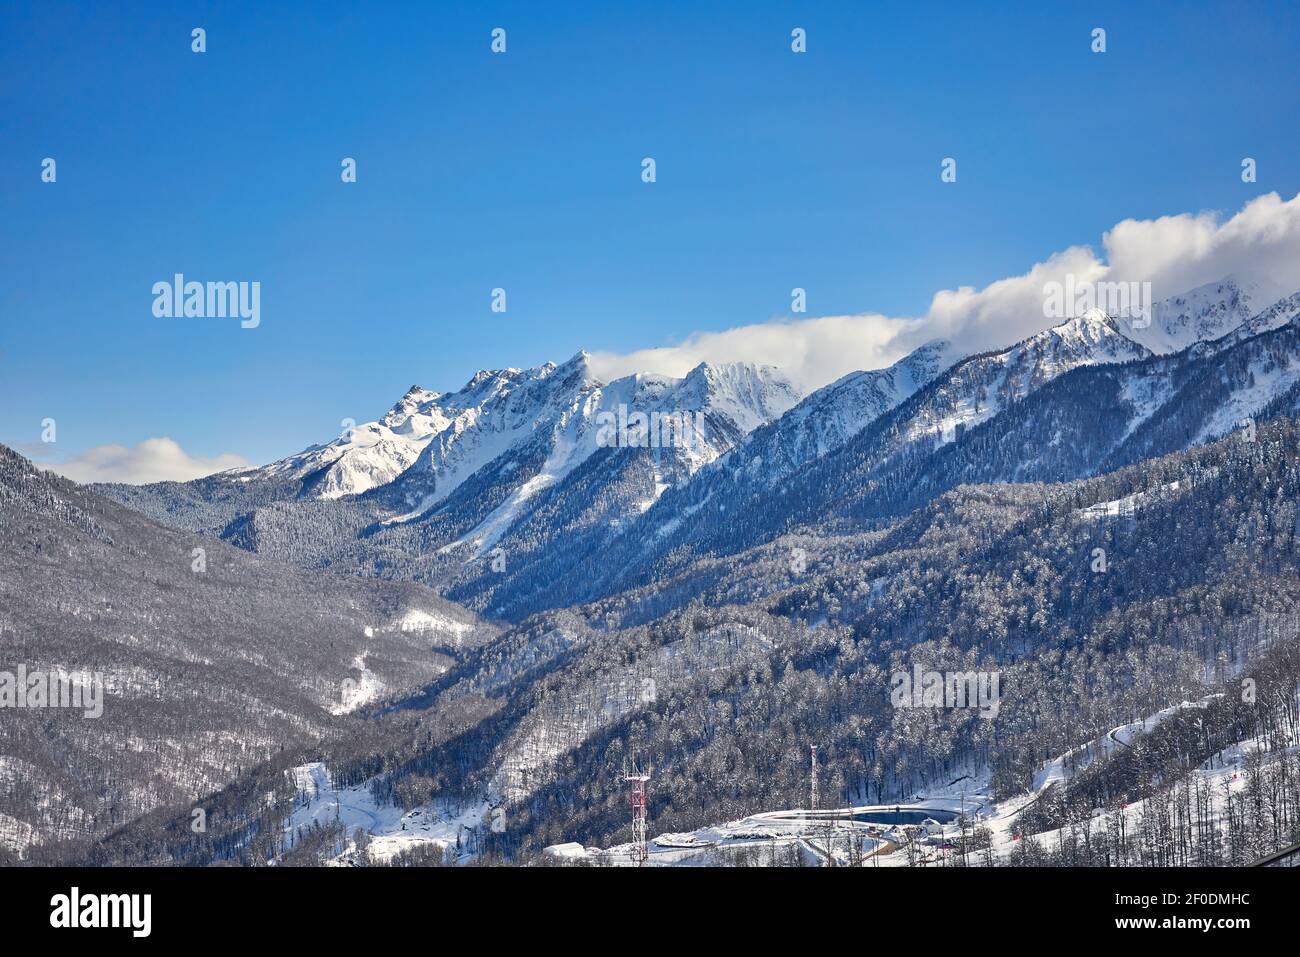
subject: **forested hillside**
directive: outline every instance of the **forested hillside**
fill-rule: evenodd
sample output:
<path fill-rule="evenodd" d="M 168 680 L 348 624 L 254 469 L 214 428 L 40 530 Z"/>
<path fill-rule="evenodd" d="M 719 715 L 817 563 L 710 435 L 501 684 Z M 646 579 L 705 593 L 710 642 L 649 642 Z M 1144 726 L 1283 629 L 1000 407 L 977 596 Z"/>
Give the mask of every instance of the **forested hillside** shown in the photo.
<path fill-rule="evenodd" d="M 986 769 L 999 800 L 1029 791 L 1040 765 L 1115 726 L 1140 719 L 1178 701 L 1223 696 L 1196 731 L 1175 738 L 1177 722 L 1128 756 L 1115 755 L 1025 815 L 1025 833 L 1084 822 L 1096 801 L 1112 805 L 1164 793 L 1177 777 L 1236 741 L 1262 734 L 1283 749 L 1294 742 L 1300 547 L 1297 525 L 1299 424 L 1281 419 L 1260 426 L 1250 442 L 1236 436 L 1093 478 L 1061 484 L 964 485 L 944 494 L 883 531 L 843 535 L 799 534 L 741 553 L 725 563 L 707 558 L 653 585 L 565 612 L 543 612 L 467 654 L 459 665 L 366 730 L 319 753 L 339 782 L 367 785 L 375 801 L 404 808 L 498 806 L 506 826 L 474 830 L 475 848 L 489 859 L 526 860 L 546 845 L 573 840 L 604 847 L 628 838 L 623 769 L 631 756 L 655 769 L 651 832 L 686 830 L 775 807 L 800 807 L 807 788 L 807 747 L 816 742 L 829 773 L 823 790 L 832 805 L 890 802 Z M 919 664 L 926 669 L 999 672 L 1001 704 L 992 721 L 969 709 L 897 709 L 890 701 L 890 676 Z M 1141 843 L 1131 836 L 1096 853 L 1140 855 Z M 1256 681 L 1259 698 L 1247 705 L 1236 691 L 1244 675 Z M 1292 833 L 1295 816 L 1281 807 L 1277 833 Z M 1060 849 L 1031 854 L 1020 863 L 1049 862 Z M 1241 809 L 1239 827 L 1258 830 L 1259 822 Z M 1260 782 L 1291 773 L 1270 763 Z"/>
<path fill-rule="evenodd" d="M 102 715 L 85 718 L 83 708 L 0 711 L 0 853 L 21 853 L 34 843 L 98 836 L 150 810 L 207 793 L 285 748 L 313 741 L 330 732 L 364 701 L 405 693 L 433 679 L 455 662 L 456 656 L 494 632 L 470 614 L 417 585 L 372 583 L 337 575 L 306 574 L 216 541 L 166 530 L 135 512 L 43 471 L 0 445 L 0 670 L 103 674 Z"/>

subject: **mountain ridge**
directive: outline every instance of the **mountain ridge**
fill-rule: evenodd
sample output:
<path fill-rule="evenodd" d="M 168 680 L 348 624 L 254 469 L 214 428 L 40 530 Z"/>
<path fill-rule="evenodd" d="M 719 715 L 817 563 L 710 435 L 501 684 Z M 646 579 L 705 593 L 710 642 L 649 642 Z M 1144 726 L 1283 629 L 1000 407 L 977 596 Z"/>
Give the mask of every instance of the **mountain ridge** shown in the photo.
<path fill-rule="evenodd" d="M 1251 313 L 1263 283 L 1227 277 L 1154 305 L 1152 327 L 1138 331 L 1155 349 L 1136 340 L 1128 320 L 1095 310 L 1059 323 L 1003 348 L 962 357 L 946 340 L 929 341 L 885 369 L 851 373 L 801 398 L 776 369 L 743 363 L 700 364 L 681 378 L 641 373 L 603 382 L 592 373 L 589 353 L 529 369 L 480 370 L 455 394 L 412 387 L 384 417 L 328 444 L 262 468 L 190 483 L 175 513 L 216 507 L 228 521 L 202 529 L 248 548 L 303 565 L 421 581 L 483 613 L 508 618 L 636 585 L 666 560 L 671 570 L 720 533 L 751 545 L 797 522 L 842 513 L 816 489 L 846 457 L 868 456 L 850 468 L 867 483 L 911 481 L 915 490 L 935 488 L 933 476 L 915 477 L 936 452 L 1012 412 L 1054 382 L 1079 369 L 1151 362 L 1154 368 L 1190 367 L 1286 324 L 1300 309 L 1300 292 Z M 647 413 L 687 409 L 702 416 L 702 443 L 669 448 L 597 447 L 596 422 L 620 409 Z M 1078 474 L 1118 454 L 1118 441 L 1109 439 L 1105 451 L 1089 443 L 1073 449 L 1025 457 L 996 453 L 1015 467 L 980 474 L 989 481 Z M 1173 380 L 1164 375 L 1125 384 L 1126 393 L 1095 413 L 1097 423 L 1110 422 L 1120 401 L 1179 418 L 1165 393 Z M 1138 417 L 1128 417 L 1126 433 L 1154 434 Z M 150 492 L 122 492 L 123 501 Z"/>

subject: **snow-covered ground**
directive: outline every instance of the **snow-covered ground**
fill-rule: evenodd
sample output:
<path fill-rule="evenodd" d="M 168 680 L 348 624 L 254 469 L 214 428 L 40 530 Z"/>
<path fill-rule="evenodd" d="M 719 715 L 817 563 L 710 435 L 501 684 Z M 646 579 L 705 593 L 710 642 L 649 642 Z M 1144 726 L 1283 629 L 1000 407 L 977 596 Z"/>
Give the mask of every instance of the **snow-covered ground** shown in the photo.
<path fill-rule="evenodd" d="M 822 864 L 833 858 L 836 865 L 899 866 L 908 862 L 899 849 L 909 837 L 915 837 L 922 857 L 933 857 L 961 830 L 955 819 L 964 812 L 970 820 L 986 820 L 991 803 L 988 774 L 977 776 L 963 775 L 947 785 L 895 804 L 857 806 L 834 810 L 793 809 L 760 813 L 734 821 L 687 832 L 660 834 L 648 843 L 648 866 L 708 866 L 726 862 L 728 854 L 741 851 L 757 852 L 758 863 L 787 860 L 792 845 L 808 864 Z M 631 843 L 600 850 L 571 843 L 546 848 L 546 856 L 569 863 L 581 860 L 618 865 L 634 865 Z M 850 853 L 850 842 L 857 843 L 856 861 Z M 901 815 L 910 818 L 909 824 L 899 824 Z"/>
<path fill-rule="evenodd" d="M 989 829 L 992 857 L 1005 860 L 1016 848 L 1014 830 L 1022 813 L 1052 787 L 1063 786 L 1090 765 L 1152 731 L 1181 710 L 1206 707 L 1216 696 L 1183 702 L 1133 722 L 1120 725 L 1042 764 L 1027 792 L 995 803 L 988 768 L 970 768 L 945 785 L 913 794 L 895 804 L 858 806 L 813 812 L 803 809 L 769 811 L 687 832 L 661 833 L 648 843 L 648 866 L 715 866 L 747 853 L 755 864 L 792 862 L 883 867 L 942 863 L 961 835 L 963 815 L 967 832 L 977 825 Z M 370 859 L 385 863 L 403 851 L 419 847 L 453 849 L 456 861 L 471 860 L 471 831 L 493 826 L 500 802 L 487 799 L 456 806 L 439 800 L 408 811 L 378 804 L 367 786 L 335 787 L 325 766 L 318 762 L 294 768 L 291 774 L 302 799 L 283 831 L 286 850 L 297 841 L 300 830 L 337 821 L 345 827 L 345 847 L 330 863 L 342 865 L 356 861 L 358 834 L 365 832 Z M 1261 746 L 1250 739 L 1225 749 L 1193 772 L 1199 783 L 1209 783 L 1214 816 L 1221 814 L 1228 796 L 1247 786 L 1241 771 L 1247 757 Z M 569 842 L 548 847 L 543 854 L 554 862 L 634 866 L 633 845 L 625 844 L 603 849 Z M 1138 827 L 1146 801 L 1137 801 L 1117 811 L 1098 811 L 1092 826 L 1105 829 L 1118 814 L 1130 830 Z M 1060 829 L 1033 834 L 1032 838 L 1049 853 L 1060 845 Z M 982 850 L 967 859 L 972 863 L 984 863 Z M 653 778 L 649 794 L 654 802 Z"/>
<path fill-rule="evenodd" d="M 1116 499 L 1093 504 L 1077 511 L 1083 518 L 1091 520 L 1110 517 L 1132 516 L 1139 507 L 1159 492 L 1178 492 L 1181 482 L 1175 481 L 1163 485 L 1155 492 L 1146 490 Z"/>
<path fill-rule="evenodd" d="M 1192 772 L 1193 781 L 1200 787 L 1206 786 L 1210 808 L 1207 821 L 1215 825 L 1222 825 L 1229 794 L 1236 794 L 1247 786 L 1247 778 L 1242 773 L 1247 757 L 1262 748 L 1261 741 L 1250 739 L 1230 746 L 1217 753 Z M 1137 832 L 1149 801 L 1143 799 L 1127 805 L 1120 810 L 1099 812 L 1093 819 L 1093 830 L 1103 830 L 1115 819 L 1122 818 L 1128 832 Z M 1044 850 L 1050 852 L 1060 847 L 1062 835 L 1069 828 L 1063 828 L 1037 833 L 1031 836 Z M 1005 857 L 1012 851 L 1011 841 L 995 841 L 994 848 L 999 857 Z M 1289 751 L 1294 752 L 1300 748 L 1292 747 Z"/>
<path fill-rule="evenodd" d="M 1104 518 L 1131 517 L 1140 509 L 1147 506 L 1152 500 L 1188 492 L 1191 486 L 1179 479 L 1152 489 L 1146 489 L 1117 499 L 1099 502 L 1077 510 L 1075 514 L 1088 521 Z M 1218 468 L 1208 469 L 1202 481 L 1209 481 L 1218 475 Z"/>
<path fill-rule="evenodd" d="M 447 616 L 414 608 L 407 611 L 392 623 L 391 627 L 407 632 L 420 632 L 433 631 L 441 633 L 445 637 L 451 637 L 453 643 L 458 645 L 473 629 L 472 624 L 456 621 Z"/>
<path fill-rule="evenodd" d="M 761 814 L 726 824 L 690 832 L 661 834 L 648 843 L 647 865 L 652 866 L 713 866 L 725 862 L 730 854 L 743 851 L 757 852 L 759 863 L 788 860 L 792 851 L 806 864 L 818 864 L 833 856 L 841 865 L 849 860 L 847 837 L 856 838 L 863 860 L 889 845 L 884 829 L 853 821 L 840 822 L 829 827 L 799 811 Z M 633 845 L 627 844 L 605 849 L 587 848 L 575 842 L 548 847 L 544 853 L 550 859 L 570 863 L 582 861 L 618 866 L 634 866 Z"/>
<path fill-rule="evenodd" d="M 405 812 L 401 808 L 377 804 L 367 786 L 336 788 L 324 764 L 315 762 L 292 769 L 294 783 L 306 802 L 296 808 L 284 830 L 285 848 L 293 847 L 300 829 L 339 821 L 347 831 L 347 848 L 331 863 L 345 864 L 356 851 L 356 833 L 362 831 L 369 835 L 369 855 L 374 861 L 386 862 L 403 851 L 419 847 L 457 848 L 458 838 L 464 844 L 466 831 L 482 826 L 485 816 L 490 818 L 494 808 L 486 800 L 457 809 L 444 802 L 434 802 Z M 462 860 L 469 856 L 461 853 Z"/>
<path fill-rule="evenodd" d="M 1266 355 L 1249 366 L 1249 384 L 1230 392 L 1210 416 L 1194 440 L 1198 444 L 1222 437 L 1240 429 L 1243 422 L 1256 416 L 1278 396 L 1283 394 L 1300 380 L 1300 357 L 1286 356 L 1279 359 Z"/>
<path fill-rule="evenodd" d="M 1198 342 L 1208 342 L 1227 335 L 1291 292 L 1264 276 L 1243 272 L 1225 277 L 1155 303 L 1146 325 L 1139 327 L 1129 318 L 1119 320 L 1123 334 L 1160 356 L 1179 352 Z"/>
<path fill-rule="evenodd" d="M 353 666 L 360 674 L 360 679 L 348 679 L 342 684 L 341 702 L 330 709 L 331 713 L 338 715 L 350 713 L 378 698 L 385 686 L 375 673 L 366 667 L 367 655 L 363 653 L 354 657 Z"/>
<path fill-rule="evenodd" d="M 901 804 L 858 807 L 812 813 L 802 810 L 765 812 L 728 823 L 682 833 L 661 834 L 648 843 L 649 866 L 703 866 L 722 862 L 721 850 L 758 849 L 759 863 L 784 859 L 790 845 L 796 845 L 808 863 L 825 864 L 828 846 L 838 865 L 848 864 L 846 837 L 865 837 L 860 866 L 891 867 L 941 863 L 962 831 L 955 818 L 964 812 L 968 831 L 977 824 L 989 828 L 993 857 L 1004 860 L 1014 851 L 1017 839 L 1012 832 L 1022 812 L 1052 787 L 1065 784 L 1092 763 L 1119 748 L 1131 747 L 1138 736 L 1150 733 L 1179 710 L 1206 707 L 1215 694 L 1196 701 L 1185 701 L 1133 722 L 1121 725 L 1044 763 L 1026 793 L 994 803 L 987 769 L 958 777 L 948 785 L 911 796 Z M 1192 773 L 1210 786 L 1215 815 L 1222 813 L 1228 793 L 1235 793 L 1247 785 L 1240 772 L 1247 756 L 1261 747 L 1255 740 L 1232 744 Z M 633 865 L 632 844 L 600 849 L 569 843 L 548 848 L 546 854 L 558 862 L 588 861 L 622 865 Z M 1093 827 L 1105 828 L 1113 815 L 1122 815 L 1129 830 L 1136 828 L 1144 812 L 1145 801 L 1137 801 L 1118 811 L 1099 812 Z M 899 811 L 934 815 L 944 821 L 923 828 L 913 823 L 900 825 L 892 821 Z M 1048 852 L 1060 846 L 1061 829 L 1031 835 Z M 982 863 L 983 851 L 968 858 L 973 863 Z M 908 838 L 913 839 L 913 854 L 904 852 Z"/>
<path fill-rule="evenodd" d="M 328 709 L 335 715 L 348 714 L 379 699 L 387 689 L 387 685 L 367 665 L 368 651 L 354 657 L 352 667 L 357 674 L 346 677 L 340 684 L 339 702 Z M 446 615 L 411 607 L 381 631 L 430 633 L 439 637 L 446 646 L 458 646 L 474 629 L 473 625 L 455 620 Z M 363 633 L 367 639 L 374 639 L 376 627 L 366 626 Z"/>

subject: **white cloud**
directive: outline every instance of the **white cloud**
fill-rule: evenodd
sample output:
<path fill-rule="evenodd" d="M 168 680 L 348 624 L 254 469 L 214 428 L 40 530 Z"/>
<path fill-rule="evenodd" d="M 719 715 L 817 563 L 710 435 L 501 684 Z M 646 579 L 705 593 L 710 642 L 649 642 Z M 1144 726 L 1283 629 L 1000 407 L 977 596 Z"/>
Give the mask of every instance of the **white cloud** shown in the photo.
<path fill-rule="evenodd" d="M 172 438 L 150 438 L 133 447 L 109 444 L 90 448 L 65 463 L 42 463 L 42 467 L 81 483 L 106 482 L 141 484 L 162 481 L 187 481 L 227 469 L 251 465 L 243 457 L 233 453 L 225 453 L 212 458 L 188 455 Z"/>
<path fill-rule="evenodd" d="M 1286 202 L 1273 192 L 1252 200 L 1224 222 L 1213 212 L 1167 216 L 1152 220 L 1124 220 L 1107 231 L 1101 239 L 1104 257 L 1088 246 L 1077 246 L 1055 253 L 1023 274 L 993 282 L 981 289 L 966 287 L 936 292 L 924 317 L 891 317 L 874 313 L 769 322 L 692 335 L 678 345 L 626 353 L 594 353 L 593 369 L 605 379 L 643 370 L 679 376 L 702 361 L 714 363 L 746 361 L 779 366 L 809 390 L 820 387 L 849 372 L 886 366 L 922 343 L 937 338 L 951 339 L 963 352 L 972 353 L 1008 345 L 1052 324 L 1043 314 L 1043 285 L 1050 281 L 1064 282 L 1067 273 L 1082 281 L 1150 281 L 1155 299 L 1166 298 L 1234 273 L 1265 277 L 1290 292 L 1300 290 L 1300 195 Z"/>
<path fill-rule="evenodd" d="M 652 372 L 680 377 L 701 362 L 717 363 L 742 361 L 778 366 L 797 381 L 815 387 L 852 370 L 879 366 L 884 358 L 899 351 L 894 342 L 916 323 L 874 315 L 833 316 L 793 321 L 775 321 L 716 332 L 694 333 L 680 345 L 634 351 L 626 354 L 595 352 L 591 359 L 594 371 L 606 380 L 637 372 Z"/>

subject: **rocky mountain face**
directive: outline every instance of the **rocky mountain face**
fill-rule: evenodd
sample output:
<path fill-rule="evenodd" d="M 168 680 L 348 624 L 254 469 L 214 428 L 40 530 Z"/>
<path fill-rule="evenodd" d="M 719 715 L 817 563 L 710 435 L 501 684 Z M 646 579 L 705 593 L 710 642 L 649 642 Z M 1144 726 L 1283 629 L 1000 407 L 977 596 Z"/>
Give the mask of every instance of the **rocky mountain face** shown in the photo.
<path fill-rule="evenodd" d="M 731 449 L 758 426 L 781 415 L 799 400 L 798 390 L 776 369 L 748 364 L 700 365 L 682 378 L 637 374 L 605 383 L 592 374 L 588 355 L 580 353 L 565 364 L 477 373 L 459 393 L 441 394 L 413 388 L 382 420 L 356 427 L 332 442 L 262 468 L 227 472 L 186 484 L 168 483 L 142 488 L 106 485 L 101 491 L 156 518 L 195 531 L 214 533 L 243 548 L 310 567 L 336 566 L 346 571 L 433 583 L 482 605 L 495 586 L 537 571 L 534 562 L 543 551 L 592 549 L 638 518 L 658 497 Z M 510 550 L 504 563 L 489 553 L 498 548 Z"/>

